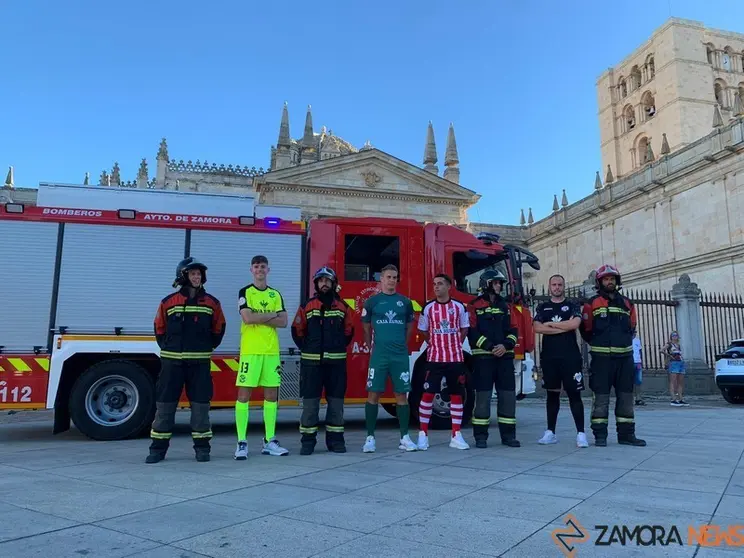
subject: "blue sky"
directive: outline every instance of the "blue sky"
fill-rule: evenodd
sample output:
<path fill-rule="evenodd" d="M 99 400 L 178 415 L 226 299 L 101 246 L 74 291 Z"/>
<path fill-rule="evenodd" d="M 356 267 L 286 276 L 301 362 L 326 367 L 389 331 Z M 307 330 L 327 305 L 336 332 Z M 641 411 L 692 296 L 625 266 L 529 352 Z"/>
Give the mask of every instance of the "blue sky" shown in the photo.
<path fill-rule="evenodd" d="M 46 2 L 26 0 L 3 3 L 0 39 L 0 166 L 14 165 L 16 185 L 35 187 L 41 181 L 81 183 L 87 170 L 95 183 L 101 171 L 119 162 L 124 180 L 134 179 L 141 157 L 147 157 L 152 176 L 160 137 L 167 136 L 171 158 L 266 167 L 277 136 L 283 101 L 289 102 L 292 137 L 301 137 L 306 105 L 312 104 L 316 132 L 323 124 L 359 148 L 369 139 L 374 146 L 421 167 L 428 120 L 433 120 L 442 171 L 448 123 L 454 121 L 461 164 L 461 183 L 483 195 L 469 215 L 473 220 L 517 225 L 520 208 L 532 207 L 536 220 L 550 214 L 553 196 L 565 189 L 571 203 L 592 192 L 595 171 L 601 168 L 595 85 L 599 75 L 633 51 L 671 15 L 701 21 L 710 27 L 744 32 L 744 3 L 740 0 L 627 0 L 622 4 L 588 0 L 507 2 L 503 0 L 444 1 L 308 2 L 203 2 L 101 1 Z"/>

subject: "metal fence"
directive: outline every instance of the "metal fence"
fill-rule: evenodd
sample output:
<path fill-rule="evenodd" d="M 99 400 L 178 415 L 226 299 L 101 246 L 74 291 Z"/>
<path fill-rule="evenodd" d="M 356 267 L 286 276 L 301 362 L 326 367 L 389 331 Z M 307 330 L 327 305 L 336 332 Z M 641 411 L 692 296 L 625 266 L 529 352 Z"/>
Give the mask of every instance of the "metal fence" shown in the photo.
<path fill-rule="evenodd" d="M 710 368 L 715 368 L 715 356 L 725 350 L 734 339 L 738 339 L 744 337 L 744 302 L 741 295 L 714 293 L 702 293 L 700 302 L 702 317 L 705 357 L 707 363 Z"/>

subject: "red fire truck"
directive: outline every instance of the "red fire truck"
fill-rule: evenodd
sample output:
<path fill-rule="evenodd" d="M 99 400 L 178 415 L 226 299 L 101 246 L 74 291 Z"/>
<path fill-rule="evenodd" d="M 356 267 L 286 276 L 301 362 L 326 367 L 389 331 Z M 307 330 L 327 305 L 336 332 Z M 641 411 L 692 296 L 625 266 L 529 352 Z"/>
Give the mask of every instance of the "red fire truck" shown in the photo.
<path fill-rule="evenodd" d="M 412 299 L 417 313 L 433 295 L 431 283 L 435 273 L 446 272 L 455 279 L 454 297 L 465 302 L 476 296 L 480 274 L 487 269 L 500 269 L 509 279 L 507 293 L 520 334 L 515 371 L 519 396 L 535 392 L 531 357 L 534 339 L 521 281 L 523 263 L 539 270 L 538 258 L 521 247 L 501 245 L 495 235 L 473 235 L 455 226 L 400 219 L 366 218 L 324 218 L 307 221 L 269 216 L 257 205 L 249 215 L 240 215 L 240 204 L 232 203 L 237 213 L 210 212 L 210 194 L 184 193 L 167 202 L 168 212 L 141 209 L 146 205 L 120 194 L 114 198 L 120 209 L 100 209 L 111 205 L 76 202 L 67 207 L 8 203 L 0 208 L 0 230 L 5 246 L 4 266 L 7 294 L 0 323 L 0 409 L 55 409 L 54 434 L 70 429 L 70 421 L 88 437 L 99 440 L 122 439 L 148 432 L 154 413 L 154 387 L 159 371 L 159 349 L 154 338 L 152 322 L 159 301 L 171 291 L 176 265 L 185 255 L 193 255 L 209 266 L 207 290 L 221 300 L 228 321 L 225 339 L 213 356 L 214 408 L 235 406 L 240 320 L 237 302 L 238 289 L 251 282 L 250 257 L 264 253 L 270 262 L 269 284 L 282 292 L 290 322 L 300 303 L 310 295 L 312 272 L 327 264 L 338 272 L 342 298 L 354 309 L 358 320 L 364 301 L 378 291 L 379 270 L 390 262 L 400 268 L 400 291 Z M 362 404 L 366 399 L 365 387 L 369 349 L 364 343 L 359 320 L 349 349 L 347 405 Z M 288 328 L 279 331 L 284 369 L 280 406 L 299 406 L 299 355 Z M 422 391 L 425 342 L 417 336 L 410 343 L 412 382 L 411 407 L 415 414 Z M 449 423 L 449 398 L 445 384 L 434 408 L 433 427 Z M 395 413 L 391 391 L 380 400 L 388 412 Z M 473 393 L 468 389 L 465 420 L 472 412 Z M 258 389 L 252 394 L 257 406 L 263 399 Z"/>

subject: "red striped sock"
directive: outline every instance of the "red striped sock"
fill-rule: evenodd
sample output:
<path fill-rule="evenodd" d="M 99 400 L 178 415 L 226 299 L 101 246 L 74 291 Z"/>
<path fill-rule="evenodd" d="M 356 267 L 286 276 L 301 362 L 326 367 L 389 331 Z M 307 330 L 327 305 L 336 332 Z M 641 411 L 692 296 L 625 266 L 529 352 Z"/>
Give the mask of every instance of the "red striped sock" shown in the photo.
<path fill-rule="evenodd" d="M 434 397 L 434 394 L 425 392 L 422 397 L 419 407 L 419 412 L 420 430 L 428 435 L 429 424 L 432 413 L 432 409 Z"/>
<path fill-rule="evenodd" d="M 452 395 L 450 407 L 452 420 L 452 432 L 453 436 L 460 431 L 462 422 L 463 414 L 463 403 L 462 396 L 456 395 Z"/>

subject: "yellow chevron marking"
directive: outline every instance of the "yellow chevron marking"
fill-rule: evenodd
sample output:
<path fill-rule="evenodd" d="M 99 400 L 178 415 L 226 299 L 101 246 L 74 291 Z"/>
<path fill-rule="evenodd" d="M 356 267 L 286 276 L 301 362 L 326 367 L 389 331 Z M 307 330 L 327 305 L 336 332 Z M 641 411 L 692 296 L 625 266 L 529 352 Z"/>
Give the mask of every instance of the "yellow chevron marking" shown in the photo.
<path fill-rule="evenodd" d="M 356 308 L 355 299 L 344 299 L 344 303 L 345 301 L 350 307 L 350 308 L 354 309 Z"/>
<path fill-rule="evenodd" d="M 213 361 L 210 361 L 210 372 L 218 372 L 221 370 L 217 364 Z"/>
<path fill-rule="evenodd" d="M 412 306 L 414 311 L 416 312 L 420 312 L 422 310 L 422 306 L 417 302 L 418 301 L 412 300 Z"/>
<path fill-rule="evenodd" d="M 238 361 L 235 359 L 224 359 L 225 364 L 232 370 L 237 372 L 238 368 Z"/>
<path fill-rule="evenodd" d="M 47 358 L 36 358 L 35 360 L 39 366 L 41 366 L 44 370 L 48 372 L 49 370 L 49 359 Z"/>
<path fill-rule="evenodd" d="M 17 371 L 22 372 L 30 372 L 31 368 L 20 358 L 8 358 L 7 360 L 15 367 Z"/>

